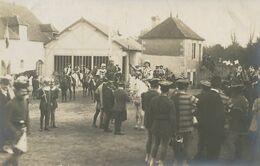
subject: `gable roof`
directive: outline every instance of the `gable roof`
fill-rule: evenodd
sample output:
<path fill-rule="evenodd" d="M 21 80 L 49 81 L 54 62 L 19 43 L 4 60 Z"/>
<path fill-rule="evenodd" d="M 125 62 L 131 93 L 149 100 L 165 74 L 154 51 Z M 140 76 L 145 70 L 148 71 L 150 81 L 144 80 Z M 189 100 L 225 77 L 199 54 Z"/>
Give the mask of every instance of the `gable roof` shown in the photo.
<path fill-rule="evenodd" d="M 157 38 L 164 39 L 188 39 L 199 40 L 203 41 L 204 39 L 197 34 L 190 28 L 179 19 L 177 18 L 169 17 L 164 21 L 142 36 L 140 37 L 143 39 L 153 39 Z"/>
<path fill-rule="evenodd" d="M 7 25 L 8 25 L 9 34 L 9 38 L 12 39 L 19 39 L 19 33 L 12 28 L 14 26 L 23 25 L 27 26 L 27 28 L 28 40 L 33 41 L 44 42 L 44 43 L 52 39 L 52 37 L 51 33 L 47 34 L 42 32 L 41 27 L 40 27 L 42 23 L 39 20 L 30 10 L 23 6 L 17 5 L 12 4 L 0 1 L 0 39 L 4 39 L 4 35 Z"/>
<path fill-rule="evenodd" d="M 79 23 L 84 22 L 82 23 L 86 23 L 92 27 L 96 29 L 97 32 L 99 32 L 107 37 L 109 37 L 109 27 L 103 24 L 97 22 L 86 20 L 85 18 L 81 18 L 69 26 L 59 33 L 56 37 L 58 37 L 62 35 L 64 33 L 68 31 L 70 31 L 70 29 Z M 120 46 L 123 47 L 124 50 L 139 51 L 141 51 L 141 46 L 136 40 L 132 38 L 124 39 L 120 38 L 122 39 L 116 39 L 112 41 L 114 42 Z M 112 36 L 116 36 L 117 34 L 117 32 L 113 31 L 112 32 Z M 46 43 L 47 44 L 55 40 L 56 39 L 53 39 Z"/>

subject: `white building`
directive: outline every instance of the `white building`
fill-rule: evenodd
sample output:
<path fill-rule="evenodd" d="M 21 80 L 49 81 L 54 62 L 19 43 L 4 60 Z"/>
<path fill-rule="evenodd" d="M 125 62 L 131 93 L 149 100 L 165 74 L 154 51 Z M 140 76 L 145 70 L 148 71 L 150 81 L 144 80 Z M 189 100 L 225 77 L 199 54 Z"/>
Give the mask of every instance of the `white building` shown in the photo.
<path fill-rule="evenodd" d="M 30 70 L 35 70 L 37 63 L 38 74 L 41 74 L 41 65 L 44 59 L 44 43 L 52 39 L 54 34 L 58 32 L 54 27 L 49 24 L 43 24 L 36 18 L 32 12 L 25 7 L 13 4 L 5 3 L 0 1 L 0 75 L 7 74 L 15 74 Z"/>
<path fill-rule="evenodd" d="M 71 64 L 73 69 L 76 66 L 85 66 L 92 70 L 94 66 L 100 67 L 101 63 L 107 63 L 109 59 L 114 60 L 114 63 L 119 65 L 123 72 L 126 78 L 128 78 L 130 58 L 135 56 L 141 52 L 141 45 L 131 38 L 125 39 L 121 38 L 115 33 L 109 32 L 109 28 L 101 24 L 81 18 L 77 21 L 63 30 L 62 32 L 57 35 L 55 39 L 52 40 L 45 45 L 45 55 L 44 62 L 45 70 L 44 75 L 49 76 L 53 74 L 53 72 L 61 73 L 67 64 Z"/>

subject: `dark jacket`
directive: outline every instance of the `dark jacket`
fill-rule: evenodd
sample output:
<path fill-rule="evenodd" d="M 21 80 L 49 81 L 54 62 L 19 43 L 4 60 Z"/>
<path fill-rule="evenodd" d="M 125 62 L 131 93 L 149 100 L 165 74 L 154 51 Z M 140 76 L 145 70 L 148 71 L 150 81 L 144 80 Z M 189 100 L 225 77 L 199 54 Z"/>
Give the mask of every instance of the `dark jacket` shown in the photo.
<path fill-rule="evenodd" d="M 207 139 L 222 140 L 223 140 L 224 136 L 225 115 L 225 110 L 224 105 L 220 96 L 216 91 L 211 90 L 201 96 L 197 104 L 198 110 L 198 117 L 199 123 L 198 123 L 200 131 L 204 133 L 210 138 Z"/>
<path fill-rule="evenodd" d="M 152 129 L 151 130 L 152 134 L 159 136 L 166 137 L 172 136 L 174 132 L 176 120 L 175 121 L 176 117 L 175 107 L 173 101 L 168 98 L 168 96 L 155 96 L 151 101 L 151 105 L 149 110 L 151 118 L 151 126 L 149 126 L 147 127 Z"/>
<path fill-rule="evenodd" d="M 112 89 L 109 87 L 107 83 L 105 84 L 103 84 L 102 92 L 103 94 L 103 107 L 104 111 L 112 111 L 114 104 L 114 97 Z"/>
<path fill-rule="evenodd" d="M 144 116 L 144 124 L 147 129 L 149 129 L 147 128 L 152 125 L 150 125 L 151 123 L 151 119 L 150 115 L 149 108 L 150 107 L 152 98 L 159 95 L 159 93 L 155 90 L 148 90 L 150 91 L 141 94 L 142 109 L 143 109 L 145 113 Z"/>
<path fill-rule="evenodd" d="M 114 105 L 113 110 L 116 111 L 125 111 L 127 110 L 126 107 L 127 102 L 131 101 L 130 100 L 128 95 L 126 91 L 122 89 L 117 89 L 114 93 Z"/>
<path fill-rule="evenodd" d="M 20 99 L 16 97 L 15 98 L 9 101 L 6 106 L 6 113 L 7 117 L 6 118 L 6 122 L 8 130 L 12 132 L 12 136 L 14 140 L 18 138 L 17 132 L 21 130 L 21 128 L 26 126 L 29 122 L 29 118 L 28 113 L 29 113 L 28 106 L 28 100 L 26 99 Z"/>
<path fill-rule="evenodd" d="M 127 102 L 129 102 L 130 101 L 129 96 L 128 96 L 126 91 L 122 89 L 117 89 L 114 93 L 114 105 L 113 109 L 114 113 L 114 118 L 123 121 L 127 120 L 127 110 L 126 106 Z"/>
<path fill-rule="evenodd" d="M 7 94 L 7 96 L 2 93 L 0 89 L 0 129 L 3 127 L 5 118 L 5 107 L 8 102 L 9 100 L 10 102 L 10 98 Z"/>
<path fill-rule="evenodd" d="M 229 115 L 230 117 L 230 130 L 233 131 L 241 133 L 247 133 L 249 126 L 249 111 L 248 113 L 249 104 L 247 100 L 244 96 L 240 95 L 239 96 L 233 97 L 231 98 L 230 105 L 230 111 Z"/>
<path fill-rule="evenodd" d="M 49 111 L 53 109 L 56 109 L 58 107 L 57 100 L 59 92 L 59 90 L 58 89 L 46 90 L 43 88 L 44 89 L 40 89 L 38 94 L 38 96 L 39 94 L 38 99 L 40 99 L 40 107 L 39 105 L 40 110 L 45 111 Z"/>
<path fill-rule="evenodd" d="M 40 83 L 38 79 L 37 78 L 33 78 L 32 81 L 32 86 L 34 90 L 36 90 L 40 87 Z"/>
<path fill-rule="evenodd" d="M 6 137 L 5 139 L 5 133 L 6 135 L 5 131 L 7 126 L 6 123 L 6 105 L 10 100 L 10 98 L 7 94 L 7 96 L 2 93 L 0 89 L 0 149 L 2 149 L 3 144 L 4 146 L 5 141 Z"/>

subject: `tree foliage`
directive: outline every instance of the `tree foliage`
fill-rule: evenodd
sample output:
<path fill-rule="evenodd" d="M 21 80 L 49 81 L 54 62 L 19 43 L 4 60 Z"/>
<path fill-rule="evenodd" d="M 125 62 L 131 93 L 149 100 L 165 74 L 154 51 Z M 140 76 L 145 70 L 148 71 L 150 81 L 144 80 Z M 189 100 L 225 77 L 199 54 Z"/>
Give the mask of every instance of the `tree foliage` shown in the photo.
<path fill-rule="evenodd" d="M 212 46 L 204 48 L 204 57 L 210 57 L 210 59 L 216 63 L 224 60 L 228 60 L 232 61 L 239 60 L 240 64 L 245 67 L 247 67 L 252 66 L 257 68 L 260 67 L 260 38 L 257 38 L 255 42 L 253 42 L 253 38 L 250 34 L 250 38 L 248 43 L 246 47 L 242 47 L 237 41 L 235 34 L 231 34 L 231 44 L 227 47 L 225 48 L 219 44 Z"/>

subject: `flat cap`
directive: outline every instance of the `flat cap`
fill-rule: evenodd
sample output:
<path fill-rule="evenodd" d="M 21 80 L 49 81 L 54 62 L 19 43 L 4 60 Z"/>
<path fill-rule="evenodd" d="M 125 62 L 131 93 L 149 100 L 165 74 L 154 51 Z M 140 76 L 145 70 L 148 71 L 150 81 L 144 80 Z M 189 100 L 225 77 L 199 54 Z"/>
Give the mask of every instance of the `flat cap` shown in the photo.
<path fill-rule="evenodd" d="M 153 78 L 146 80 L 151 84 L 158 84 L 160 80 L 159 78 Z"/>
<path fill-rule="evenodd" d="M 165 87 L 170 87 L 173 83 L 173 82 L 166 80 L 162 80 L 164 81 L 159 81 L 159 85 Z"/>

